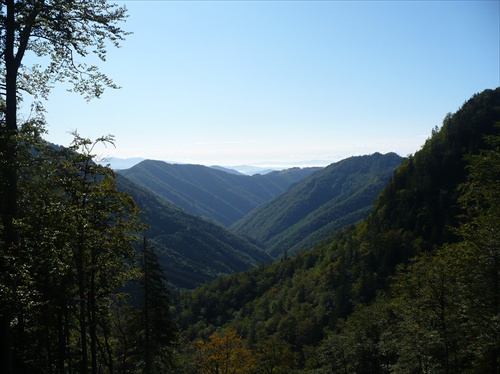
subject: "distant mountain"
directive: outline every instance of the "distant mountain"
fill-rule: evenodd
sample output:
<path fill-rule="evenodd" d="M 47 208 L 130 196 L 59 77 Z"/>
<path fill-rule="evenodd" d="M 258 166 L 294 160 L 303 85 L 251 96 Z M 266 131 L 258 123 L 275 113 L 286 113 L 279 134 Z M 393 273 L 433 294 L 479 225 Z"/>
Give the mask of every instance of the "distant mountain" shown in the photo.
<path fill-rule="evenodd" d="M 272 257 L 279 258 L 286 250 L 288 254 L 295 254 L 307 248 L 312 247 L 315 243 L 329 235 L 333 230 L 356 222 L 367 216 L 371 209 L 376 197 L 386 184 L 394 171 L 403 159 L 394 153 L 383 155 L 378 153 L 368 156 L 352 157 L 333 164 L 314 174 L 294 186 L 284 193 L 258 207 L 232 226 L 235 231 L 245 235 L 262 244 Z"/>
<path fill-rule="evenodd" d="M 264 175 L 274 171 L 283 170 L 281 169 L 263 168 L 259 167 L 246 165 L 236 166 L 223 167 L 221 166 L 215 165 L 210 167 L 216 169 L 223 171 L 233 174 L 242 175 L 250 175 L 260 174 Z"/>
<path fill-rule="evenodd" d="M 123 158 L 109 157 L 111 158 L 106 158 L 102 161 L 99 163 L 105 165 L 109 165 L 110 168 L 114 170 L 118 170 L 127 169 L 146 159 L 138 157 L 134 158 Z"/>
<path fill-rule="evenodd" d="M 216 165 L 212 165 L 211 168 L 222 171 L 232 174 L 239 175 L 245 175 L 237 170 L 230 168 L 228 168 Z"/>
<path fill-rule="evenodd" d="M 240 219 L 257 206 L 284 192 L 289 186 L 309 176 L 322 168 L 294 168 L 281 171 L 276 171 L 263 175 L 257 175 L 251 176 L 234 174 L 201 165 L 179 164 L 171 164 L 161 161 L 145 160 L 129 169 L 118 172 L 178 206 L 196 215 L 216 221 L 227 227 Z"/>
<path fill-rule="evenodd" d="M 192 288 L 215 278 L 220 275 L 243 271 L 259 264 L 270 262 L 270 257 L 258 247 L 239 236 L 216 224 L 186 212 L 161 198 L 155 194 L 118 173 L 117 178 L 117 187 L 132 196 L 140 209 L 145 213 L 143 219 L 150 227 L 145 234 L 158 251 L 161 265 L 171 282 L 175 285 L 182 288 Z"/>
<path fill-rule="evenodd" d="M 274 171 L 288 169 L 284 167 L 282 168 L 277 168 L 263 167 L 247 165 L 241 165 L 237 166 L 231 166 L 230 169 L 235 170 L 240 173 L 246 175 L 253 175 L 260 174 L 264 175 Z"/>
<path fill-rule="evenodd" d="M 314 358 L 306 362 L 314 372 L 346 371 L 347 366 L 351 372 L 387 372 L 387 366 L 398 372 L 421 372 L 420 352 L 424 352 L 426 365 L 430 363 L 437 373 L 450 354 L 444 345 L 452 350 L 465 347 L 464 359 L 453 364 L 457 372 L 492 373 L 498 369 L 498 346 L 489 345 L 483 350 L 473 352 L 469 346 L 481 346 L 487 331 L 496 331 L 498 318 L 498 232 L 493 232 L 474 243 L 462 241 L 465 252 L 453 259 L 453 250 L 435 257 L 423 257 L 426 252 L 434 252 L 443 245 L 465 240 L 455 234 L 460 219 L 472 232 L 475 228 L 471 216 L 460 209 L 459 196 L 469 192 L 458 187 L 469 178 L 468 157 L 491 147 L 485 137 L 500 136 L 500 87 L 474 95 L 454 114 L 447 115 L 440 130 L 436 128 L 420 150 L 400 164 L 375 202 L 372 213 L 358 225 L 337 232 L 312 248 L 286 260 L 219 279 L 188 293 L 182 302 L 180 326 L 194 340 L 215 330 L 232 329 L 239 332 L 248 343 L 261 342 L 277 335 L 296 349 L 299 353 Z M 472 274 L 469 279 L 476 280 L 478 296 L 463 291 L 463 280 L 456 277 L 457 269 L 469 263 Z M 409 292 L 411 312 L 400 301 L 403 288 Z M 487 200 L 477 199 L 475 206 L 479 211 L 491 208 L 484 205 Z M 466 247 L 478 247 L 485 258 L 474 259 L 475 250 Z M 477 275 L 477 264 L 487 263 L 488 269 Z M 390 287 L 398 266 L 400 270 L 399 282 Z M 471 323 L 471 313 L 477 313 L 479 322 Z M 483 166 L 498 167 L 498 159 Z M 477 305 L 467 317 L 467 305 Z M 414 335 L 407 340 L 401 332 Z M 484 228 L 494 228 L 484 220 Z M 409 261 L 420 254 L 420 261 Z M 212 301 L 212 295 L 217 295 L 217 304 Z M 479 310 L 482 306 L 488 311 L 483 314 Z M 473 185 L 481 192 L 482 185 Z M 409 279 L 415 283 L 404 284 Z M 433 260 L 433 266 L 425 268 Z"/>

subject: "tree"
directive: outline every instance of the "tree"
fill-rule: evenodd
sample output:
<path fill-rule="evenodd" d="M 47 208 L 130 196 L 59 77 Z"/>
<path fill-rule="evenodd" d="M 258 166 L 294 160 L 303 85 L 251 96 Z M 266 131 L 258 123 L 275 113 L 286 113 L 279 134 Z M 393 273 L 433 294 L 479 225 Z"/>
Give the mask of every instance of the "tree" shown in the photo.
<path fill-rule="evenodd" d="M 472 343 L 470 347 L 474 357 L 474 364 L 480 372 L 500 373 L 500 217 L 500 135 L 485 137 L 491 148 L 483 150 L 480 154 L 469 157 L 469 179 L 460 186 L 461 197 L 459 201 L 467 213 L 466 220 L 456 232 L 463 238 L 463 242 L 448 249 L 450 257 L 459 258 L 459 263 L 458 273 L 463 294 L 465 314 L 468 320 L 467 326 L 469 331 L 468 338 Z"/>
<path fill-rule="evenodd" d="M 29 142 L 30 147 L 20 154 L 19 193 L 20 205 L 19 214 L 16 221 L 22 257 L 17 259 L 23 278 L 17 290 L 23 301 L 22 309 L 12 324 L 17 372 L 43 372 L 66 373 L 79 368 L 79 372 L 98 372 L 100 367 L 105 367 L 112 373 L 114 357 L 112 344 L 110 306 L 116 303 L 118 289 L 136 273 L 134 266 L 136 232 L 144 227 L 139 222 L 138 210 L 130 196 L 116 190 L 113 171 L 93 162 L 92 148 L 96 143 L 75 134 L 75 141 L 70 149 L 55 150 L 40 141 Z M 105 136 L 97 141 L 107 141 Z"/>
<path fill-rule="evenodd" d="M 456 262 L 456 257 L 451 253 L 440 251 L 435 254 L 423 254 L 416 258 L 405 268 L 401 268 L 392 286 L 394 322 L 387 330 L 385 337 L 386 345 L 397 352 L 398 359 L 394 367 L 396 371 L 403 373 L 428 373 L 432 372 L 453 373 L 463 370 L 467 362 L 467 355 L 466 348 L 468 344 L 465 327 L 462 322 L 463 296 L 457 286 L 458 282 Z"/>
<path fill-rule="evenodd" d="M 132 307 L 130 325 L 130 336 L 134 337 L 131 343 L 135 370 L 144 374 L 163 373 L 175 367 L 174 356 L 177 339 L 177 330 L 171 314 L 172 301 L 166 278 L 160 265 L 154 249 L 145 237 L 139 252 L 140 269 L 139 288 L 137 298 L 137 306 Z"/>
<path fill-rule="evenodd" d="M 22 286 L 23 275 L 18 271 L 24 267 L 18 262 L 22 257 L 16 221 L 18 214 L 18 154 L 20 144 L 18 126 L 18 107 L 22 92 L 28 93 L 37 98 L 47 96 L 53 84 L 66 80 L 73 84 L 73 90 L 85 95 L 87 99 L 100 96 L 105 87 L 116 87 L 111 80 L 103 74 L 94 66 L 88 66 L 75 60 L 77 56 L 84 57 L 91 53 L 96 54 L 101 60 L 105 60 L 107 40 L 117 47 L 126 33 L 115 25 L 125 17 L 125 9 L 108 4 L 106 0 L 65 1 L 59 0 L 31 0 L 27 1 L 5 0 L 0 2 L 0 54 L 1 58 L 0 75 L 0 107 L 1 111 L 0 126 L 0 202 L 2 253 L 0 261 L 0 272 L 10 274 L 3 278 L 2 296 L 12 301 L 9 308 L 5 307 L 0 310 L 0 371 L 4 373 L 12 373 L 11 336 L 11 322 L 20 310 L 19 305 L 22 301 L 18 288 Z M 22 63 L 28 51 L 43 61 L 49 61 L 45 68 L 38 64 L 28 68 Z"/>
<path fill-rule="evenodd" d="M 255 359 L 250 350 L 243 345 L 242 338 L 233 330 L 228 330 L 223 334 L 215 332 L 211 335 L 208 342 L 200 340 L 196 343 L 195 352 L 195 360 L 194 365 L 197 373 L 206 374 L 241 374 L 249 372 L 255 365 Z"/>
<path fill-rule="evenodd" d="M 53 358 L 46 365 L 57 367 L 57 372 L 63 372 L 67 357 L 70 353 L 67 344 L 67 338 L 72 327 L 71 306 L 75 291 L 72 280 L 71 256 L 65 243 L 67 239 L 67 223 L 64 219 L 64 197 L 61 190 L 58 177 L 61 166 L 60 155 L 40 139 L 32 138 L 23 134 L 23 141 L 30 147 L 20 148 L 19 161 L 19 198 L 20 206 L 17 223 L 20 240 L 18 245 L 22 248 L 17 263 L 24 269 L 22 282 L 18 283 L 17 292 L 22 291 L 24 303 L 18 307 L 22 313 L 18 314 L 17 323 L 13 323 L 15 342 L 16 371 L 34 371 L 34 367 L 41 371 L 45 366 L 37 358 L 49 356 Z M 26 362 L 31 362 L 33 367 L 26 367 Z"/>
<path fill-rule="evenodd" d="M 256 362 L 255 373 L 276 374 L 283 374 L 288 373 L 297 368 L 297 354 L 292 351 L 292 345 L 281 339 L 275 334 L 270 336 L 260 343 L 256 344 L 255 349 L 254 347 Z"/>
<path fill-rule="evenodd" d="M 441 372 L 446 373 L 457 372 L 500 373 L 498 357 L 500 356 L 500 237 L 500 193 L 498 187 L 500 180 L 500 136 L 488 136 L 491 148 L 469 158 L 469 175 L 467 181 L 461 184 L 459 202 L 465 212 L 462 223 L 454 231 L 461 238 L 460 242 L 445 245 L 435 254 L 421 255 L 396 276 L 392 290 L 395 318 L 387 336 L 393 336 L 385 341 L 398 352 L 397 364 L 393 367 L 399 372 Z"/>
<path fill-rule="evenodd" d="M 86 355 L 90 356 L 92 374 L 98 372 L 98 356 L 108 365 L 112 365 L 112 359 L 103 356 L 103 344 L 106 348 L 108 341 L 106 322 L 110 294 L 132 277 L 134 253 L 133 243 L 136 239 L 136 234 L 141 227 L 138 215 L 138 209 L 130 196 L 116 190 L 113 170 L 93 162 L 92 151 L 97 142 L 108 142 L 113 140 L 108 137 L 103 137 L 94 142 L 81 137 L 75 133 L 75 139 L 72 147 L 67 150 L 60 176 L 61 189 L 65 198 L 65 209 L 63 215 L 70 235 L 67 244 L 71 252 L 73 261 L 71 267 L 75 272 L 79 303 L 78 316 L 80 327 L 81 358 L 80 365 L 83 373 L 88 370 Z M 99 328 L 103 334 L 104 343 L 98 338 Z M 87 353 L 87 340 L 90 346 Z"/>
<path fill-rule="evenodd" d="M 318 361 L 325 369 L 335 373 L 387 373 L 391 360 L 391 353 L 381 343 L 383 334 L 389 325 L 390 317 L 390 311 L 385 297 L 381 296 L 370 305 L 359 305 L 346 321 L 338 319 L 336 329 L 329 334 L 322 342 L 318 350 Z"/>

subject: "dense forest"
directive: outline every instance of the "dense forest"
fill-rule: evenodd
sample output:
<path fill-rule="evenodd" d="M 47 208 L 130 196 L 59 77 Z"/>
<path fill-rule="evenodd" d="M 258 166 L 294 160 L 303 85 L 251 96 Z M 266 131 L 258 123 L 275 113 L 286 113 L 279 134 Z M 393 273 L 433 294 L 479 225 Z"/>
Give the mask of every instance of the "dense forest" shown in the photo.
<path fill-rule="evenodd" d="M 498 182 L 500 171 L 500 88 L 475 95 L 457 112 L 446 116 L 441 128 L 436 128 L 421 149 L 400 164 L 376 200 L 372 212 L 358 224 L 336 230 L 309 249 L 266 265 L 262 263 L 248 270 L 226 275 L 193 290 L 171 289 L 155 243 L 139 236 L 146 228 L 144 219 L 135 202 L 120 184 L 128 184 L 109 169 L 92 161 L 95 143 L 113 141 L 108 136 L 91 142 L 77 134 L 71 147 L 55 148 L 34 135 L 28 123 L 23 129 L 23 146 L 19 155 L 19 212 L 16 226 L 22 256 L 3 252 L 2 303 L 3 310 L 15 313 L 11 326 L 13 372 L 65 373 L 70 372 L 289 373 L 420 373 L 497 372 L 500 343 L 498 333 L 499 293 Z M 136 200 L 159 198 L 139 188 Z M 180 217 L 185 213 L 170 209 L 166 211 Z"/>
<path fill-rule="evenodd" d="M 143 213 L 142 220 L 149 226 L 143 233 L 155 247 L 161 264 L 173 286 L 181 288 L 193 288 L 223 275 L 246 270 L 259 264 L 265 264 L 284 255 L 293 255 L 329 235 L 332 230 L 360 221 L 370 212 L 375 198 L 385 185 L 402 158 L 394 154 L 352 157 L 333 164 L 326 168 L 310 169 L 294 168 L 268 174 L 251 176 L 229 174 L 198 165 L 176 165 L 147 160 L 128 170 L 120 171 L 117 177 L 117 188 L 131 196 Z M 229 210 L 241 212 L 241 203 L 250 200 L 263 201 L 238 224 L 239 230 L 226 228 L 207 218 L 200 212 L 182 210 L 182 205 L 175 205 L 160 191 L 170 191 L 175 194 L 180 194 L 194 206 L 206 207 L 213 205 L 213 216 L 222 216 Z M 141 186 L 129 178 L 132 173 L 134 180 L 143 181 Z M 222 198 L 227 198 L 225 204 L 216 205 Z M 281 189 L 285 190 L 273 199 Z M 185 187 L 179 190 L 178 183 Z"/>
<path fill-rule="evenodd" d="M 462 372 L 497 373 L 499 369 L 500 343 L 498 320 L 500 309 L 499 244 L 500 108 L 500 88 L 472 96 L 457 113 L 447 115 L 441 128 L 435 128 L 421 150 L 404 160 L 378 198 L 372 213 L 360 224 L 335 232 L 311 249 L 269 265 L 225 277 L 181 295 L 178 302 L 179 324 L 187 342 L 196 342 L 185 353 L 192 372 L 218 372 L 204 369 L 204 365 L 233 364 L 233 372 L 238 372 L 236 358 L 209 356 L 206 350 L 224 346 L 220 339 L 233 339 L 236 346 L 248 349 L 248 365 L 254 369 L 242 372 L 361 373 L 456 373 Z"/>
<path fill-rule="evenodd" d="M 290 187 L 287 191 L 262 204 L 231 226 L 233 230 L 250 238 L 260 244 L 273 258 L 278 259 L 285 254 L 294 255 L 310 247 L 334 230 L 360 221 L 371 211 L 374 200 L 386 184 L 395 169 L 403 158 L 393 153 L 384 155 L 376 153 L 371 155 L 351 157 L 332 164 Z"/>
<path fill-rule="evenodd" d="M 156 249 L 159 261 L 163 269 L 169 276 L 169 281 L 174 287 L 190 289 L 212 280 L 218 276 L 246 270 L 259 264 L 268 263 L 273 260 L 261 248 L 235 233 L 214 222 L 202 218 L 183 210 L 119 174 L 116 179 L 118 190 L 126 193 L 132 197 L 143 214 L 141 216 L 143 222 L 147 224 L 147 228 L 142 232 Z"/>
<path fill-rule="evenodd" d="M 79 2 L 58 1 L 48 2 L 6 0 L 0 10 L 0 289 L 0 373 L 8 373 L 397 373 L 500 373 L 500 87 L 475 94 L 454 114 L 449 113 L 418 152 L 402 160 L 395 155 L 371 155 L 388 169 L 373 168 L 367 175 L 352 173 L 345 185 L 334 183 L 323 174 L 312 175 L 286 195 L 293 209 L 305 202 L 314 204 L 325 195 L 313 189 L 323 183 L 333 190 L 346 191 L 366 179 L 377 182 L 359 190 L 362 197 L 376 186 L 383 187 L 361 221 L 345 227 L 330 227 L 330 232 L 299 252 L 282 246 L 274 263 L 260 247 L 208 220 L 193 216 L 98 162 L 93 151 L 98 144 L 114 144 L 112 135 L 90 140 L 73 131 L 73 141 L 68 147 L 54 147 L 43 139 L 46 127 L 42 103 L 36 100 L 27 119 L 18 114 L 23 97 L 46 99 L 53 85 L 64 80 L 87 99 L 101 96 L 105 88 L 117 88 L 98 68 L 76 61 L 92 53 L 104 62 L 108 43 L 116 48 L 127 34 L 117 24 L 126 18 L 125 9 L 102 0 Z M 311 200 L 293 199 L 295 189 L 309 185 Z M 24 66 L 24 54 L 31 53 L 46 65 Z M 174 258 L 185 262 L 185 267 L 169 264 Z M 173 288 L 171 278 L 188 286 Z M 210 264 L 208 271 L 197 274 L 201 266 Z M 374 172 L 383 176 L 379 181 L 370 176 Z M 191 291 L 186 287 L 204 283 Z"/>
<path fill-rule="evenodd" d="M 321 169 L 317 167 L 301 168 L 293 168 L 280 171 L 274 171 L 263 175 L 259 174 L 251 176 L 245 175 L 239 175 L 200 165 L 180 164 L 171 164 L 161 161 L 145 160 L 129 169 L 119 171 L 120 174 L 137 183 L 177 206 L 187 211 L 204 218 L 210 219 L 227 227 L 242 218 L 254 208 L 285 191 L 291 185 L 307 177 Z"/>

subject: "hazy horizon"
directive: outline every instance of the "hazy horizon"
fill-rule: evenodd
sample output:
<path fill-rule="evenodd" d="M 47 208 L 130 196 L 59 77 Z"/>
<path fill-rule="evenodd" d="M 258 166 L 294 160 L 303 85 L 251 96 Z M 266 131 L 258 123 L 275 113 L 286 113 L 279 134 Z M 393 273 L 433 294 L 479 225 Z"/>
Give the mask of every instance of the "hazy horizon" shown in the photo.
<path fill-rule="evenodd" d="M 127 22 L 119 26 L 131 32 L 119 49 L 109 48 L 107 62 L 98 65 L 122 89 L 106 91 L 101 99 L 87 103 L 77 95 L 66 92 L 66 85 L 57 85 L 46 103 L 49 141 L 63 145 L 70 144 L 69 131 L 77 129 L 81 136 L 93 138 L 108 134 L 115 135 L 116 146 L 96 150 L 99 155 L 121 158 L 139 157 L 205 165 L 253 165 L 265 162 L 287 165 L 297 165 L 309 160 L 337 161 L 354 155 L 394 152 L 404 157 L 419 150 L 435 126 L 440 126 L 448 112 L 454 112 L 474 94 L 500 85 L 500 5 L 493 1 L 426 2 L 417 1 L 391 2 L 330 1 L 222 2 L 116 1 L 129 9 Z M 81 60 L 96 63 L 91 57 Z"/>
<path fill-rule="evenodd" d="M 151 158 L 135 157 L 126 158 L 114 157 L 104 157 L 98 154 L 99 162 L 104 165 L 108 165 L 112 168 L 118 170 L 128 169 L 142 162 L 147 160 L 164 162 L 169 164 L 188 165 L 200 165 L 208 167 L 218 167 L 235 170 L 243 174 L 253 174 L 268 170 L 283 170 L 292 168 L 325 167 L 350 157 L 363 156 L 365 155 L 353 155 L 333 160 L 303 160 L 302 162 L 282 163 L 272 161 L 243 164 L 229 164 L 225 165 L 217 164 L 193 163 L 189 163 L 170 160 L 164 160 Z M 374 152 L 366 155 L 370 155 L 377 152 Z M 407 157 L 405 156 L 398 155 L 402 157 Z"/>

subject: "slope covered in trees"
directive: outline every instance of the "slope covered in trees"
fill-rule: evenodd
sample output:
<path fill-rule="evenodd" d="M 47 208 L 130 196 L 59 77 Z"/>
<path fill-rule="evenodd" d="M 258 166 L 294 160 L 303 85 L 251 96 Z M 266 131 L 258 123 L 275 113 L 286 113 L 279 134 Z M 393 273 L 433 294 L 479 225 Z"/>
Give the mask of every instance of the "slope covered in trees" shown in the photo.
<path fill-rule="evenodd" d="M 292 184 L 309 176 L 321 168 L 295 168 L 273 172 L 263 175 L 246 176 L 233 174 L 200 165 L 193 165 L 171 164 L 161 161 L 146 160 L 131 168 L 118 172 L 131 180 L 143 186 L 176 205 L 192 213 L 202 217 L 211 219 L 224 225 L 229 226 L 262 203 L 283 192 Z"/>
<path fill-rule="evenodd" d="M 177 207 L 148 190 L 131 181 L 122 175 L 117 175 L 117 182 L 118 188 L 128 193 L 136 202 L 138 206 L 144 213 L 142 217 L 144 222 L 150 227 L 144 232 L 152 244 L 157 250 L 160 263 L 171 282 L 178 287 L 187 288 L 192 288 L 215 278 L 220 275 L 246 270 L 261 263 L 267 263 L 271 261 L 270 257 L 261 249 L 248 241 L 213 222 L 200 218 Z"/>
<path fill-rule="evenodd" d="M 273 258 L 278 258 L 286 252 L 292 255 L 311 247 L 320 240 L 328 236 L 332 231 L 359 221 L 368 215 L 376 198 L 402 160 L 400 156 L 393 153 L 385 154 L 376 153 L 369 156 L 352 157 L 330 165 L 298 183 L 284 193 L 265 203 L 255 209 L 231 227 L 235 231 L 245 235 L 260 243 Z"/>
<path fill-rule="evenodd" d="M 475 95 L 454 114 L 446 116 L 441 129 L 434 129 L 432 136 L 414 156 L 404 160 L 377 200 L 372 213 L 358 226 L 344 229 L 296 257 L 221 278 L 184 295 L 179 305 L 180 321 L 189 338 L 206 338 L 216 329 L 230 328 L 242 336 L 257 355 L 259 345 L 277 339 L 289 345 L 298 358 L 296 368 L 305 373 L 341 372 L 402 373 L 446 373 L 455 372 L 498 373 L 500 345 L 498 318 L 500 314 L 498 266 L 500 262 L 498 192 L 500 155 L 499 128 L 494 124 L 500 122 L 500 88 Z"/>
<path fill-rule="evenodd" d="M 137 207 L 130 196 L 117 190 L 112 170 L 94 163 L 91 152 L 96 143 L 76 135 L 71 147 L 55 151 L 38 137 L 34 137 L 23 133 L 23 145 L 18 156 L 19 188 L 19 214 L 16 221 L 19 245 L 16 249 L 23 255 L 16 259 L 6 250 L 1 252 L 1 261 L 10 269 L 0 274 L 1 309 L 17 316 L 11 325 L 13 342 L 12 370 L 19 373 L 56 372 L 61 373 L 70 371 L 95 372 L 106 369 L 112 371 L 114 364 L 108 356 L 112 350 L 111 338 L 113 306 L 120 298 L 116 291 L 136 275 L 133 265 L 135 254 L 134 244 L 137 234 L 142 228 Z M 106 136 L 97 141 L 110 141 Z"/>

